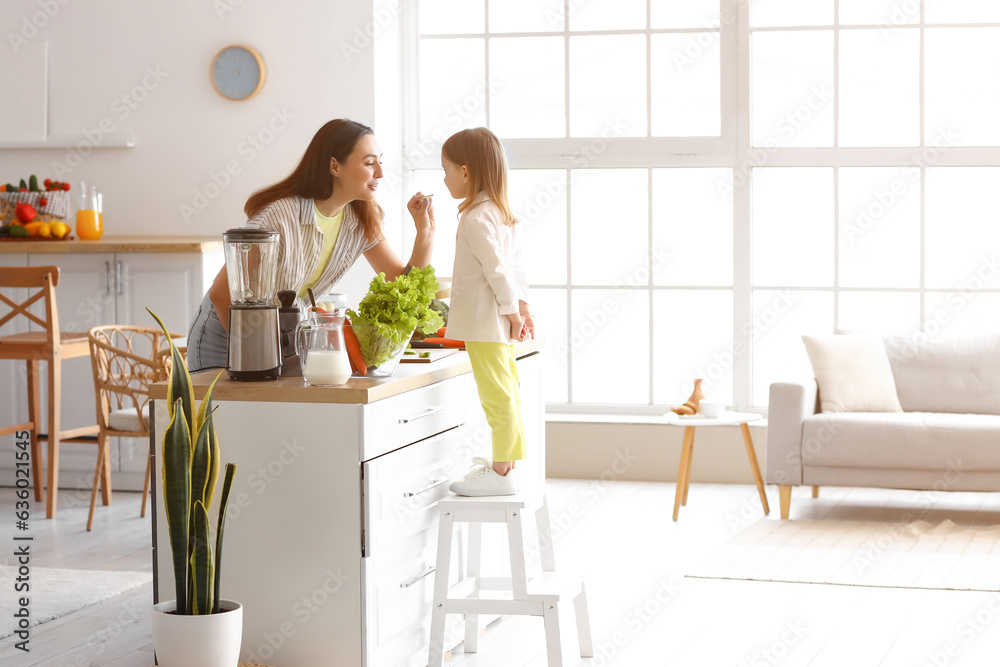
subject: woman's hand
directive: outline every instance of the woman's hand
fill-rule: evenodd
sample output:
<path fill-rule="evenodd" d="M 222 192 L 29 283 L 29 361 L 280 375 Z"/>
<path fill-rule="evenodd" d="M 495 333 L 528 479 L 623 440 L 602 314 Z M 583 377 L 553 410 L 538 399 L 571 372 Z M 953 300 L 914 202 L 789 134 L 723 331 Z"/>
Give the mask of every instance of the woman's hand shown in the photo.
<path fill-rule="evenodd" d="M 433 201 L 430 196 L 424 196 L 422 192 L 418 192 L 408 201 L 407 208 L 413 218 L 418 236 L 422 233 L 428 233 L 433 234 L 435 229 L 435 222 L 433 206 Z"/>

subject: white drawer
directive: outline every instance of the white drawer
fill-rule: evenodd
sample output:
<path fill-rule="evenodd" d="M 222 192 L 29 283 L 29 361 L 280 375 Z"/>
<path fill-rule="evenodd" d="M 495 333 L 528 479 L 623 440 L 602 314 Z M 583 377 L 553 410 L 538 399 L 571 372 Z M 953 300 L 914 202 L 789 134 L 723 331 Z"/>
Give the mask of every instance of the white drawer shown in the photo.
<path fill-rule="evenodd" d="M 468 422 L 471 416 L 471 405 L 465 377 L 460 376 L 407 392 L 363 406 L 361 456 L 364 462 L 391 451 Z"/>
<path fill-rule="evenodd" d="M 437 524 L 437 501 L 450 494 L 448 487 L 450 482 L 465 473 L 471 461 L 467 426 L 461 426 L 363 463 L 364 522 L 365 536 L 364 556 L 376 555 L 392 545 Z"/>
<path fill-rule="evenodd" d="M 363 558 L 364 598 L 364 643 L 367 667 L 424 667 L 427 663 L 427 653 L 435 573 L 437 537 L 437 528 L 429 528 L 410 537 L 390 550 L 373 557 Z M 462 617 L 450 616 L 447 623 L 446 644 L 449 648 L 462 641 Z M 465 569 L 459 566 L 463 558 L 454 558 L 449 585 L 457 584 Z M 453 554 L 464 554 L 462 531 L 456 531 L 453 546 Z"/>

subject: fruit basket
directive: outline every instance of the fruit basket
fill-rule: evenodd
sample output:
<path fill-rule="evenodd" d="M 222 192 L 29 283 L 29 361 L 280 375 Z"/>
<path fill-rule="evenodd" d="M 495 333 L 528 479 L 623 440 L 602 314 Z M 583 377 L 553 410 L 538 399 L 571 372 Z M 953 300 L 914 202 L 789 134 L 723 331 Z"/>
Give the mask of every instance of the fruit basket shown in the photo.
<path fill-rule="evenodd" d="M 36 220 L 51 222 L 57 221 L 66 222 L 70 216 L 70 193 L 65 191 L 45 191 L 43 192 L 0 192 L 0 226 L 6 226 L 16 221 L 15 210 L 18 203 L 26 203 L 34 207 L 38 214 Z M 45 204 L 40 203 L 42 199 L 46 200 Z"/>

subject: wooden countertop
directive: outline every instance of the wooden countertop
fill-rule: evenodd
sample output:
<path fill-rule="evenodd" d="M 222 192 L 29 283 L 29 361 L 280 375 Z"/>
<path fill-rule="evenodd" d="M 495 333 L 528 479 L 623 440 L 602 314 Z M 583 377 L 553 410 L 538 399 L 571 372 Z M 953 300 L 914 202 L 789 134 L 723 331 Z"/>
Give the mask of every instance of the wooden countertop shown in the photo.
<path fill-rule="evenodd" d="M 242 401 L 359 404 L 370 403 L 472 371 L 467 352 L 463 351 L 428 364 L 399 364 L 394 375 L 386 378 L 351 378 L 345 385 L 334 387 L 314 387 L 306 384 L 301 377 L 279 377 L 277 381 L 239 382 L 232 380 L 224 373 L 216 386 L 212 401 Z M 191 374 L 196 398 L 200 401 L 219 370 L 211 370 Z M 518 359 L 539 351 L 544 345 L 543 338 L 519 343 L 516 347 Z M 166 399 L 166 383 L 156 383 L 150 387 L 150 398 L 155 399 Z"/>
<path fill-rule="evenodd" d="M 0 253 L 139 253 L 179 253 L 217 251 L 222 251 L 222 240 L 221 235 L 210 237 L 182 236 L 104 236 L 96 241 L 80 240 L 47 240 L 35 238 L 21 239 L 0 239 Z"/>

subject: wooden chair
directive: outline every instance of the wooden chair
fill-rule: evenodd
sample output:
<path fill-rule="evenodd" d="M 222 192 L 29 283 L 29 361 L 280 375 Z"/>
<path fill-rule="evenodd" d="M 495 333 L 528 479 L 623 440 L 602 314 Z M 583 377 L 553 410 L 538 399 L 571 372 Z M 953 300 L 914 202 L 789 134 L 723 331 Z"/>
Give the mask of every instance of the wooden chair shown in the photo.
<path fill-rule="evenodd" d="M 98 486 L 102 488 L 102 501 L 104 505 L 110 504 L 110 465 L 109 438 L 113 436 L 149 439 L 148 408 L 150 383 L 167 379 L 169 370 L 164 361 L 169 361 L 169 346 L 165 350 L 166 337 L 161 330 L 141 326 L 108 325 L 91 328 L 88 333 L 97 402 L 98 438 L 98 454 L 87 525 L 88 532 L 92 529 Z M 148 454 L 140 516 L 145 516 L 150 485 L 150 458 Z M 181 335 L 170 333 L 175 338 Z"/>
<path fill-rule="evenodd" d="M 97 425 L 65 430 L 60 428 L 61 360 L 89 355 L 86 332 L 60 332 L 55 295 L 60 273 L 57 266 L 0 267 L 0 288 L 25 288 L 38 290 L 19 303 L 0 293 L 0 303 L 11 309 L 0 318 L 0 327 L 20 316 L 41 327 L 42 331 L 13 334 L 0 337 L 0 359 L 26 361 L 29 421 L 8 427 L 0 427 L 0 436 L 27 430 L 30 434 L 34 493 L 36 501 L 42 501 L 43 471 L 40 442 L 45 439 L 48 444 L 48 464 L 46 510 L 46 518 L 54 518 L 57 500 L 59 445 L 62 441 L 94 441 L 83 437 L 98 434 Z M 41 434 L 40 361 L 48 362 L 48 429 L 46 434 Z M 41 300 L 45 319 L 29 311 L 29 307 Z"/>

